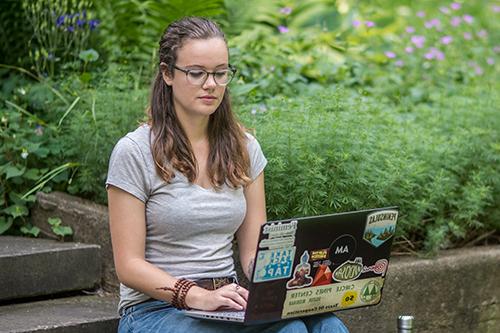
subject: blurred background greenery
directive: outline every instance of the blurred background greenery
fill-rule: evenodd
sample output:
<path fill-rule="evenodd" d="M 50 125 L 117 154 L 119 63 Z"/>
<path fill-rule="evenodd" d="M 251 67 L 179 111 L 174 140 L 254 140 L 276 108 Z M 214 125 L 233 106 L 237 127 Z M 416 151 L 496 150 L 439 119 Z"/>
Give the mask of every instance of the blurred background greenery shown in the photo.
<path fill-rule="evenodd" d="M 238 69 L 238 77 L 230 84 L 234 108 L 243 124 L 257 137 L 269 161 L 265 176 L 269 219 L 397 205 L 402 209 L 397 235 L 397 251 L 429 253 L 440 249 L 500 242 L 500 134 L 498 64 L 500 48 L 499 27 L 500 1 L 407 1 L 292 0 L 274 1 L 204 0 L 112 1 L 78 0 L 0 1 L 1 48 L 0 53 L 0 140 L 0 234 L 38 235 L 39 230 L 29 223 L 29 209 L 35 200 L 36 191 L 61 190 L 102 203 L 107 202 L 104 187 L 109 155 L 117 140 L 144 120 L 151 80 L 157 68 L 157 43 L 167 24 L 186 15 L 208 16 L 219 23 L 227 35 L 232 62 Z"/>

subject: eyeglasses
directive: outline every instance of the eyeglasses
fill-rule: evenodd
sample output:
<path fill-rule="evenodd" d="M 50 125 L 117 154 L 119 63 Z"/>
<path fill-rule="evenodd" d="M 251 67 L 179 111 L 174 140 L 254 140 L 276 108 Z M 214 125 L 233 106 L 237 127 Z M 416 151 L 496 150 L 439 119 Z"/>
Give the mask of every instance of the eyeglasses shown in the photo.
<path fill-rule="evenodd" d="M 180 71 L 185 73 L 188 82 L 193 85 L 204 85 L 209 75 L 212 75 L 216 84 L 220 86 L 225 86 L 230 83 L 235 74 L 237 70 L 232 66 L 230 64 L 228 69 L 224 69 L 218 70 L 214 72 L 209 72 L 205 70 L 201 69 L 187 69 L 178 67 L 174 64 L 174 68 Z"/>

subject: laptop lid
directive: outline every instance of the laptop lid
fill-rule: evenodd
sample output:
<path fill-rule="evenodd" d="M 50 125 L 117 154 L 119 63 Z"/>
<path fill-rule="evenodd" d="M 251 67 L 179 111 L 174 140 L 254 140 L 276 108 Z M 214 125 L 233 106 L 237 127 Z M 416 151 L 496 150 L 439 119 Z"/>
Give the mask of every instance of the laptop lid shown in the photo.
<path fill-rule="evenodd" d="M 360 211 L 268 222 L 261 227 L 250 290 L 244 322 L 248 325 L 310 315 L 378 304 L 380 301 L 398 215 L 398 207 L 387 207 Z"/>

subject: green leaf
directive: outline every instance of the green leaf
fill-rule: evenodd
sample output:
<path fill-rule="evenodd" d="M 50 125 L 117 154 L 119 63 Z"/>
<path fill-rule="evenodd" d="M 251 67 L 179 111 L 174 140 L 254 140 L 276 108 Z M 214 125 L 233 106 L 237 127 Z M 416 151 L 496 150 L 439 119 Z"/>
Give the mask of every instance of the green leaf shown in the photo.
<path fill-rule="evenodd" d="M 15 177 L 22 176 L 26 169 L 24 166 L 22 169 L 20 169 L 12 165 L 8 165 L 10 166 L 5 167 L 3 171 L 5 174 L 6 172 L 6 179 L 9 179 Z"/>
<path fill-rule="evenodd" d="M 80 74 L 80 79 L 83 83 L 87 84 L 91 81 L 92 77 L 93 76 L 89 73 L 87 72 Z"/>
<path fill-rule="evenodd" d="M 29 213 L 29 212 L 26 206 L 16 205 L 11 205 L 2 211 L 10 215 L 14 218 L 15 218 L 23 216 L 27 216 Z"/>
<path fill-rule="evenodd" d="M 9 217 L 5 218 L 4 216 L 0 216 L 0 235 L 4 233 L 6 231 L 12 226 L 13 222 L 13 218 Z"/>
<path fill-rule="evenodd" d="M 55 218 L 49 217 L 47 221 L 51 226 L 55 227 L 61 225 L 62 222 L 60 218 Z"/>
<path fill-rule="evenodd" d="M 67 226 L 55 226 L 57 227 L 53 227 L 52 230 L 55 234 L 63 237 L 68 235 L 72 235 L 73 233 L 73 231 L 71 227 Z"/>
<path fill-rule="evenodd" d="M 99 57 L 99 53 L 96 50 L 92 49 L 87 49 L 89 50 L 84 50 L 79 53 L 79 58 L 85 62 L 93 62 L 97 61 Z"/>
<path fill-rule="evenodd" d="M 231 93 L 236 96 L 246 95 L 247 94 L 258 87 L 258 84 L 252 84 L 254 83 L 250 84 L 241 84 L 235 85 L 231 87 Z"/>
<path fill-rule="evenodd" d="M 38 227 L 30 225 L 26 225 L 28 226 L 24 226 L 20 229 L 23 234 L 27 234 L 31 235 L 35 237 L 37 237 L 40 231 L 40 230 Z"/>
<path fill-rule="evenodd" d="M 32 169 L 28 169 L 24 174 L 23 177 L 30 180 L 38 180 L 40 176 L 40 174 L 39 169 L 33 168 Z"/>

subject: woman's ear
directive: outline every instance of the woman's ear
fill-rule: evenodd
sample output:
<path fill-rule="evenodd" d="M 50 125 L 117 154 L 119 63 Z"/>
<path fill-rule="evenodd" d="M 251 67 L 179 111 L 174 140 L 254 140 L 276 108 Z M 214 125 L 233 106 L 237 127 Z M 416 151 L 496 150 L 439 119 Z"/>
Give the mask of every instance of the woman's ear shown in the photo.
<path fill-rule="evenodd" d="M 161 62 L 160 65 L 160 70 L 162 74 L 162 77 L 165 83 L 169 86 L 173 85 L 172 84 L 173 79 L 168 73 L 168 65 L 163 62 Z"/>

